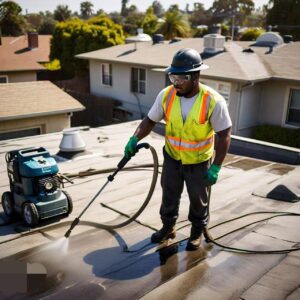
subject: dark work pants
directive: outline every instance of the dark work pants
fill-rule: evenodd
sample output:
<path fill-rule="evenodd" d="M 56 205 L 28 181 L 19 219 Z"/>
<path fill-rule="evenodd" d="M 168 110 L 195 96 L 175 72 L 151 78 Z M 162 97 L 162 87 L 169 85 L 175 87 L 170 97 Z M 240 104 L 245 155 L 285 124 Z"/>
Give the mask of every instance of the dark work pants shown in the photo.
<path fill-rule="evenodd" d="M 163 193 L 160 213 L 163 224 L 167 226 L 174 226 L 178 217 L 179 205 L 181 196 L 185 182 L 190 202 L 188 218 L 195 230 L 201 232 L 203 227 L 207 225 L 209 215 L 208 196 L 207 188 L 203 181 L 203 177 L 209 166 L 209 162 L 208 161 L 198 164 L 182 165 L 180 161 L 175 160 L 168 155 L 164 149 L 164 158 L 163 169 L 161 177 L 161 184 Z"/>

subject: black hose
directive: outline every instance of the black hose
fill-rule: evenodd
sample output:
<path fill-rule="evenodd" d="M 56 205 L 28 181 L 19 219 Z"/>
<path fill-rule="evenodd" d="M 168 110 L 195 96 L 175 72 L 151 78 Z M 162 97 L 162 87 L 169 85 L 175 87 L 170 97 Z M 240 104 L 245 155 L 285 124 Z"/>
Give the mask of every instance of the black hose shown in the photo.
<path fill-rule="evenodd" d="M 148 204 L 151 198 L 154 191 L 157 180 L 158 174 L 158 170 L 159 166 L 157 154 L 154 148 L 147 143 L 141 143 L 136 146 L 137 151 L 142 148 L 150 149 L 153 159 L 153 173 L 152 180 L 148 194 L 142 205 L 136 213 L 124 222 L 117 224 L 110 225 L 106 224 L 98 223 L 105 229 L 110 229 L 108 230 L 120 228 L 125 226 L 132 222 L 141 214 Z M 131 157 L 124 156 L 120 162 L 118 163 L 117 168 L 114 173 L 108 176 L 108 180 L 90 201 L 77 218 L 75 218 L 69 229 L 67 231 L 64 236 L 68 239 L 71 233 L 74 228 L 80 221 L 80 217 L 82 216 L 92 203 L 99 195 L 109 182 L 113 181 L 115 176 L 126 164 L 131 158 Z"/>

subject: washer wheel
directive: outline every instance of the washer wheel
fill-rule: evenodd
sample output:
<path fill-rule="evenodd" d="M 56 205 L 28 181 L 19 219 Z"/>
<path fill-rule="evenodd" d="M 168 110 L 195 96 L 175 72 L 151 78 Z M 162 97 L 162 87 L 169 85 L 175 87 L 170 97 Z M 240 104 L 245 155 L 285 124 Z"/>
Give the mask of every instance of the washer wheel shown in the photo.
<path fill-rule="evenodd" d="M 23 209 L 22 214 L 24 222 L 28 225 L 32 227 L 36 226 L 39 222 L 39 215 L 35 205 L 32 203 L 28 203 L 28 202 L 23 205 Z"/>
<path fill-rule="evenodd" d="M 1 201 L 3 209 L 5 213 L 8 217 L 13 217 L 15 213 L 14 208 L 14 204 L 13 197 L 11 192 L 5 192 L 2 194 L 2 198 Z"/>

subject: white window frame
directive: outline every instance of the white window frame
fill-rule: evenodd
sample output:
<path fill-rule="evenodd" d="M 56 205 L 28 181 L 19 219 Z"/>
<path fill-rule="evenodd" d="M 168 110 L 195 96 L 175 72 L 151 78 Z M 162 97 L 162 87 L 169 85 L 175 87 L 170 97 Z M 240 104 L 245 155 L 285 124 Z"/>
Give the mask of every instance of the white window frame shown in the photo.
<path fill-rule="evenodd" d="M 300 87 L 299 86 L 297 87 L 291 86 L 287 89 L 286 102 L 286 108 L 284 114 L 283 126 L 286 127 L 295 128 L 299 128 L 300 126 L 300 121 L 298 124 L 289 122 L 288 120 L 289 114 L 290 109 L 295 109 L 300 110 L 300 108 L 291 108 L 290 105 L 292 93 L 293 90 L 297 90 L 300 91 Z"/>
<path fill-rule="evenodd" d="M 102 63 L 101 66 L 101 71 L 102 77 L 101 81 L 102 85 L 109 86 L 107 87 L 112 87 L 113 83 L 112 72 L 112 64 L 108 63 Z M 109 70 L 108 71 L 108 72 L 105 71 Z"/>
<path fill-rule="evenodd" d="M 224 97 L 225 100 L 227 105 L 228 106 L 230 102 L 231 89 L 231 85 L 232 86 L 230 82 L 217 81 L 200 78 L 200 83 L 207 85 L 215 90 Z M 223 85 L 229 88 L 229 89 L 228 93 L 225 93 L 225 92 L 221 90 L 221 86 Z"/>
<path fill-rule="evenodd" d="M 131 67 L 130 71 L 131 71 L 130 79 L 131 91 L 133 93 L 137 93 L 145 95 L 146 93 L 146 87 L 147 77 L 147 73 L 145 68 Z M 132 73 L 133 75 L 133 69 L 139 70 L 138 71 L 137 87 L 137 91 L 134 91 L 133 88 L 133 78 Z M 140 72 L 142 69 L 145 73 L 145 79 L 143 80 L 140 78 L 141 72 Z M 142 82 L 144 85 L 144 90 L 143 92 L 141 86 Z"/>
<path fill-rule="evenodd" d="M 5 78 L 6 80 L 5 84 L 6 83 L 9 83 L 8 78 L 8 76 L 6 75 L 0 75 L 0 78 Z M 1 83 L 0 82 L 0 84 L 1 84 Z M 3 83 L 2 82 L 2 84 L 3 84 Z"/>

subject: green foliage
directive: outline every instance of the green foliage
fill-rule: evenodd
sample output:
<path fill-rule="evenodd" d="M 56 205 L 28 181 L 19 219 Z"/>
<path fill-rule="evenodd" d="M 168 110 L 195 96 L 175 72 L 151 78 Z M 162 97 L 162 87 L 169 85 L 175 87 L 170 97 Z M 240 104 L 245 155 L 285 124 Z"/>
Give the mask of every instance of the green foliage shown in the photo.
<path fill-rule="evenodd" d="M 54 13 L 54 19 L 58 21 L 65 21 L 71 17 L 72 13 L 71 9 L 70 11 L 68 5 L 58 5 L 55 10 Z"/>
<path fill-rule="evenodd" d="M 262 125 L 255 128 L 252 137 L 255 139 L 262 140 L 268 142 L 284 145 L 297 148 L 300 148 L 300 129 L 289 129 L 271 125 Z"/>
<path fill-rule="evenodd" d="M 236 23 L 241 25 L 249 14 L 254 10 L 255 6 L 253 1 L 251 0 L 215 0 L 211 9 L 212 12 L 214 17 L 214 23 L 222 23 L 227 20 L 228 21 L 230 21 L 233 15 L 235 16 L 235 21 Z"/>
<path fill-rule="evenodd" d="M 158 27 L 158 24 L 156 15 L 154 13 L 153 7 L 149 7 L 147 11 L 142 24 L 143 32 L 150 35 L 153 35 L 156 31 Z"/>
<path fill-rule="evenodd" d="M 264 30 L 260 28 L 250 28 L 246 30 L 242 33 L 242 34 L 240 38 L 241 41 L 255 41 L 263 32 L 264 34 Z"/>
<path fill-rule="evenodd" d="M 41 34 L 50 34 L 52 35 L 54 31 L 55 27 L 57 23 L 58 22 L 53 19 L 46 16 L 38 28 L 38 33 Z"/>
<path fill-rule="evenodd" d="M 80 9 L 81 15 L 83 19 L 87 19 L 91 17 L 92 16 L 93 8 L 94 5 L 90 2 L 89 1 L 85 1 L 85 2 L 80 3 Z"/>
<path fill-rule="evenodd" d="M 190 26 L 184 15 L 178 10 L 174 9 L 174 5 L 171 11 L 167 12 L 164 17 L 165 21 L 160 27 L 157 32 L 160 33 L 164 35 L 165 39 L 169 40 L 175 37 L 189 37 L 190 35 Z"/>
<path fill-rule="evenodd" d="M 267 8 L 267 15 L 266 17 L 267 25 L 277 25 L 275 30 L 279 32 L 283 35 L 291 34 L 295 36 L 296 40 L 300 40 L 300 32 L 299 28 L 300 24 L 300 1 L 290 0 L 269 0 L 269 4 Z"/>
<path fill-rule="evenodd" d="M 202 37 L 206 35 L 207 33 L 208 35 L 208 28 L 198 28 L 194 29 L 192 34 L 194 38 L 195 37 Z"/>
<path fill-rule="evenodd" d="M 50 71 L 56 71 L 61 69 L 60 61 L 57 59 L 55 59 L 49 62 L 50 63 L 45 63 L 43 64 L 46 69 Z"/>
<path fill-rule="evenodd" d="M 21 14 L 22 9 L 21 8 L 18 4 L 12 1 L 5 1 L 1 3 L 0 4 L 0 24 L 3 36 L 18 36 L 24 33 L 28 27 L 28 24 L 24 18 Z"/>
<path fill-rule="evenodd" d="M 116 24 L 110 19 L 104 16 L 100 16 L 84 21 L 76 18 L 65 22 L 61 22 L 56 25 L 51 42 L 51 51 L 50 56 L 51 60 L 55 59 L 59 59 L 63 71 L 69 76 L 73 75 L 76 70 L 87 68 L 87 61 L 76 59 L 75 55 L 82 53 L 96 50 L 124 43 L 125 39 L 122 27 Z"/>

